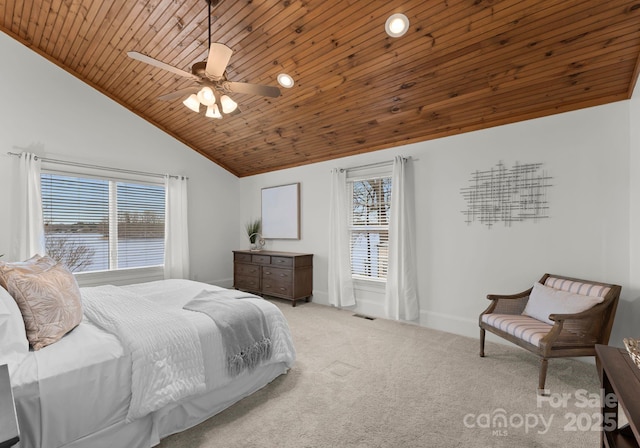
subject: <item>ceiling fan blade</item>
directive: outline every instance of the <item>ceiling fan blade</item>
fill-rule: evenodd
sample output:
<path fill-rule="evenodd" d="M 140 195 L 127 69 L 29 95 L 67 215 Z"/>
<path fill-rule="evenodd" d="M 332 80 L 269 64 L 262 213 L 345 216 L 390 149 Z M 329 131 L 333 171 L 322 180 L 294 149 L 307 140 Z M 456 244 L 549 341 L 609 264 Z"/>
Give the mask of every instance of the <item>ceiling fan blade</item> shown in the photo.
<path fill-rule="evenodd" d="M 158 97 L 157 99 L 163 101 L 171 101 L 176 99 L 183 98 L 191 94 L 199 92 L 200 87 L 193 86 L 195 87 L 191 87 L 182 89 Z"/>
<path fill-rule="evenodd" d="M 275 97 L 273 98 L 280 96 L 280 90 L 278 87 L 272 86 L 254 84 L 237 82 L 224 82 L 223 87 L 231 92 L 245 94 L 262 95 L 260 96 Z"/>
<path fill-rule="evenodd" d="M 199 80 L 199 78 L 191 73 L 177 68 L 163 62 L 157 60 L 146 55 L 133 51 L 131 51 L 126 54 L 131 58 L 137 60 L 156 67 L 173 73 L 190 79 Z"/>
<path fill-rule="evenodd" d="M 212 43 L 210 47 L 205 70 L 207 76 L 214 79 L 219 79 L 223 76 L 232 54 L 233 50 L 221 43 Z"/>

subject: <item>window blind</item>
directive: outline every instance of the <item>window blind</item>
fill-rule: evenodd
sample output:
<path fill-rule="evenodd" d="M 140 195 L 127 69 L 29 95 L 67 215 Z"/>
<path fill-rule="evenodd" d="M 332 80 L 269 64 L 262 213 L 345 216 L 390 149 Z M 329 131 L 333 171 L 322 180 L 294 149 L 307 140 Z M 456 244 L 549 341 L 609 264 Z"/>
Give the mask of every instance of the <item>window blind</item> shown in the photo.
<path fill-rule="evenodd" d="M 163 265 L 164 257 L 164 206 L 165 190 L 163 185 L 126 182 L 118 180 L 77 176 L 43 172 L 41 177 L 43 213 L 47 254 L 64 263 L 74 272 L 88 272 Z"/>
<path fill-rule="evenodd" d="M 117 182 L 118 264 L 118 268 L 125 268 L 145 266 L 162 265 L 164 260 L 165 191 L 164 187 L 154 186 L 146 186 L 135 184 Z"/>
<path fill-rule="evenodd" d="M 361 179 L 350 182 L 351 198 L 350 220 L 349 224 L 350 232 L 351 262 L 352 276 L 383 280 L 387 277 L 389 225 L 391 201 L 391 177 L 376 177 L 367 179 Z"/>

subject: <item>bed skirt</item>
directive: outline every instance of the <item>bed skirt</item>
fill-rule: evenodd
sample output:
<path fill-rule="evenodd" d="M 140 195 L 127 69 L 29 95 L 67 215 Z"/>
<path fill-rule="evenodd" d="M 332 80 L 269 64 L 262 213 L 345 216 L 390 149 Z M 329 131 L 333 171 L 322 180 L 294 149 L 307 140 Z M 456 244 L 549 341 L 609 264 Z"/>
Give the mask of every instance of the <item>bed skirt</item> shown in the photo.
<path fill-rule="evenodd" d="M 170 404 L 144 417 L 131 422 L 127 424 L 122 420 L 102 430 L 65 445 L 60 448 L 109 448 L 116 447 L 139 448 L 148 448 L 158 445 L 161 439 L 192 427 L 219 413 L 237 402 L 262 388 L 288 370 L 286 363 L 282 362 L 264 366 L 259 369 L 240 375 L 229 384 L 219 389 L 213 390 L 181 403 Z M 16 448 L 27 448 L 17 444 Z"/>

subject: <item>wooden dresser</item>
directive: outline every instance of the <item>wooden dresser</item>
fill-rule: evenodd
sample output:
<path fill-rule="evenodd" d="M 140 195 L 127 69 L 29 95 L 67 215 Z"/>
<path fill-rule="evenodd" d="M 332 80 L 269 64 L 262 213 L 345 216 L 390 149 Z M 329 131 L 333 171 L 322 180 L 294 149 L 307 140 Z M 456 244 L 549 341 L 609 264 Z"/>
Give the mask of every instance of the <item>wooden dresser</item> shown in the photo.
<path fill-rule="evenodd" d="M 601 448 L 623 447 L 628 448 L 640 447 L 640 368 L 634 364 L 626 350 L 604 345 L 595 345 L 597 359 L 600 366 L 600 376 L 602 384 L 602 395 L 604 399 L 601 407 L 602 417 Z M 625 413 L 628 424 L 620 428 L 618 421 L 620 410 Z"/>
<path fill-rule="evenodd" d="M 234 288 L 262 295 L 267 295 L 290 300 L 296 305 L 296 301 L 303 299 L 308 301 L 312 294 L 313 282 L 313 254 L 270 251 L 259 251 L 239 250 L 234 252 Z"/>

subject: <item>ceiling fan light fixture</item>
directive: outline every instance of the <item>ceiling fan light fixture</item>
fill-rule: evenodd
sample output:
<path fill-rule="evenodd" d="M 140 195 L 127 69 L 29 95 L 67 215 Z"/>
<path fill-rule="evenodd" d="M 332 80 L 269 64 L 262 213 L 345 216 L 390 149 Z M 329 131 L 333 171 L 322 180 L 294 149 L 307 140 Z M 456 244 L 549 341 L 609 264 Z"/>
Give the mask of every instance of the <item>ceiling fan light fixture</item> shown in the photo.
<path fill-rule="evenodd" d="M 222 95 L 220 99 L 222 110 L 225 114 L 227 114 L 231 113 L 236 110 L 238 106 L 236 102 L 226 95 Z"/>
<path fill-rule="evenodd" d="M 280 85 L 285 88 L 289 88 L 293 87 L 294 83 L 294 82 L 293 78 L 289 75 L 285 73 L 282 73 L 277 75 L 277 80 Z"/>
<path fill-rule="evenodd" d="M 403 35 L 408 31 L 409 27 L 409 20 L 406 15 L 401 13 L 397 13 L 391 15 L 387 20 L 385 24 L 385 29 L 387 33 L 390 37 L 399 37 Z"/>
<path fill-rule="evenodd" d="M 195 94 L 191 94 L 188 98 L 183 101 L 183 104 L 191 110 L 197 113 L 199 112 L 200 106 L 200 102 Z"/>
<path fill-rule="evenodd" d="M 216 103 L 216 99 L 213 91 L 209 86 L 205 86 L 198 92 L 197 97 L 200 103 L 206 106 L 210 106 Z"/>
<path fill-rule="evenodd" d="M 220 42 L 211 43 L 211 9 L 212 5 L 218 4 L 219 0 L 206 0 L 209 6 L 208 23 L 209 30 L 208 35 L 209 48 L 206 61 L 197 62 L 192 65 L 190 73 L 141 53 L 131 51 L 126 54 L 133 59 L 196 82 L 197 86 L 180 89 L 170 94 L 163 95 L 158 98 L 163 101 L 172 101 L 189 95 L 182 103 L 191 110 L 199 114 L 202 106 L 205 106 L 205 116 L 213 118 L 223 118 L 222 114 L 234 114 L 241 113 L 237 103 L 226 95 L 222 95 L 225 92 L 258 95 L 274 98 L 281 96 L 280 88 L 273 86 L 254 84 L 243 82 L 231 82 L 227 80 L 226 71 L 233 52 L 231 48 Z M 294 83 L 290 76 L 286 75 L 288 79 L 281 84 L 286 87 L 292 87 Z"/>
<path fill-rule="evenodd" d="M 205 116 L 212 118 L 221 119 L 223 118 L 219 111 L 217 104 L 215 104 L 211 106 L 208 106 L 206 112 L 205 111 Z"/>

